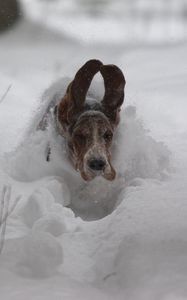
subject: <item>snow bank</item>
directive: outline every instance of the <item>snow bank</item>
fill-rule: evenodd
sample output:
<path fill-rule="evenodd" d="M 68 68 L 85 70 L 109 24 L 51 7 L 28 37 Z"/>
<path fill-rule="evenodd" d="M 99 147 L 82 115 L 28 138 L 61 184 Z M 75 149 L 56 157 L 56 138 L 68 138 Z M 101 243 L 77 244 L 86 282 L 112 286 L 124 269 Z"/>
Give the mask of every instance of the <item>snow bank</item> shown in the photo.
<path fill-rule="evenodd" d="M 93 282 L 104 285 L 107 290 L 110 283 L 114 291 L 117 286 L 121 289 L 127 286 L 126 292 L 130 289 L 136 273 L 128 276 L 127 266 L 129 259 L 128 255 L 132 255 L 132 250 L 126 251 L 126 247 L 131 247 L 126 239 L 127 231 L 124 231 L 129 212 L 125 209 L 126 202 L 133 192 L 144 189 L 146 184 L 149 192 L 147 180 L 156 180 L 158 185 L 160 180 L 165 180 L 169 174 L 170 162 L 170 152 L 164 144 L 153 139 L 144 127 L 142 121 L 137 117 L 135 106 L 129 106 L 122 113 L 122 121 L 115 138 L 114 153 L 114 162 L 118 171 L 118 179 L 113 183 L 109 183 L 104 180 L 97 179 L 87 185 L 79 177 L 75 175 L 66 158 L 66 152 L 62 153 L 63 144 L 50 129 L 46 132 L 36 131 L 36 119 L 29 130 L 30 134 L 16 150 L 6 155 L 4 166 L 15 185 L 17 181 L 21 182 L 23 199 L 12 218 L 14 222 L 10 219 L 7 234 L 7 238 L 19 237 L 18 243 L 19 254 L 15 259 L 15 272 L 21 276 L 38 278 L 52 277 L 58 270 L 76 280 L 89 283 Z M 49 142 L 53 144 L 52 162 L 48 163 L 45 158 L 46 148 Z M 87 220 L 100 219 L 107 215 L 112 214 L 100 221 L 94 222 L 88 225 L 79 218 L 75 218 L 74 213 Z M 70 205 L 74 212 L 69 208 L 63 206 Z M 139 268 L 142 270 L 141 259 Z M 38 115 L 41 115 L 41 108 Z M 22 226 L 18 225 L 21 221 Z"/>
<path fill-rule="evenodd" d="M 118 178 L 112 184 L 103 179 L 97 179 L 90 183 L 84 183 L 80 176 L 76 175 L 69 163 L 63 139 L 56 135 L 51 125 L 47 131 L 37 131 L 36 128 L 38 123 L 45 111 L 50 99 L 61 95 L 65 91 L 63 87 L 58 83 L 45 93 L 37 113 L 33 114 L 33 119 L 27 131 L 27 136 L 15 150 L 5 155 L 3 161 L 3 166 L 11 179 L 13 185 L 21 184 L 22 199 L 8 224 L 7 238 L 19 237 L 18 246 L 20 254 L 15 259 L 15 270 L 20 276 L 35 277 L 50 277 L 61 269 L 73 279 L 90 282 L 97 280 L 101 281 L 106 277 L 115 258 L 114 252 L 118 258 L 117 250 L 120 245 L 120 239 L 115 244 L 115 252 L 108 251 L 108 258 L 110 262 L 107 268 L 101 263 L 89 258 L 91 247 L 84 244 L 90 233 L 85 232 L 86 224 L 79 218 L 75 218 L 74 213 L 86 220 L 99 219 L 111 213 L 124 198 L 129 188 L 140 188 L 144 183 L 144 179 L 149 179 L 161 180 L 166 179 L 170 166 L 170 152 L 164 144 L 153 139 L 145 128 L 142 122 L 136 115 L 136 108 L 132 106 L 127 107 L 122 113 L 122 120 L 115 137 L 113 150 L 114 160 L 118 173 Z M 104 219 L 105 226 L 113 222 L 117 233 L 119 224 L 112 220 L 120 207 L 108 218 Z M 46 162 L 46 150 L 50 142 L 52 146 L 52 158 L 50 162 Z M 102 241 L 97 238 L 101 236 L 98 232 L 98 236 L 94 234 L 93 239 L 98 247 Z M 80 250 L 78 262 L 74 265 L 71 261 L 77 252 Z M 94 83 L 89 93 L 93 93 L 98 83 Z M 98 84 L 97 93 L 103 94 Z M 103 266 L 98 277 L 95 267 L 99 270 Z M 57 85 L 63 90 L 58 92 Z M 99 229 L 104 225 L 98 223 Z M 78 247 L 79 239 L 83 240 Z M 72 208 L 65 208 L 68 204 Z M 118 276 L 122 276 L 119 269 Z"/>

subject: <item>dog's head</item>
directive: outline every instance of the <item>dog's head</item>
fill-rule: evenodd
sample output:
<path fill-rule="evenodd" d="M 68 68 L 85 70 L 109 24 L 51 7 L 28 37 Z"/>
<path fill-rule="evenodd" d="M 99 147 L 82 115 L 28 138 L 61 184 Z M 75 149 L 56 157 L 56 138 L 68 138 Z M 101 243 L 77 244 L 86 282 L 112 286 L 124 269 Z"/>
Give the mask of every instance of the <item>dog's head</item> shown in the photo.
<path fill-rule="evenodd" d="M 114 180 L 116 173 L 111 163 L 111 157 L 110 148 L 112 144 L 113 135 L 115 128 L 119 122 L 119 112 L 124 99 L 124 95 L 125 79 L 121 70 L 116 65 L 103 65 L 99 60 L 90 60 L 77 72 L 74 79 L 69 85 L 64 97 L 57 106 L 57 116 L 58 127 L 60 128 L 62 135 L 66 137 L 70 156 L 77 170 L 79 170 L 81 175 L 84 180 L 88 181 L 99 175 L 103 176 L 106 180 Z M 103 101 L 90 104 L 86 100 L 86 95 L 94 75 L 99 71 L 103 77 L 104 81 L 105 91 Z"/>

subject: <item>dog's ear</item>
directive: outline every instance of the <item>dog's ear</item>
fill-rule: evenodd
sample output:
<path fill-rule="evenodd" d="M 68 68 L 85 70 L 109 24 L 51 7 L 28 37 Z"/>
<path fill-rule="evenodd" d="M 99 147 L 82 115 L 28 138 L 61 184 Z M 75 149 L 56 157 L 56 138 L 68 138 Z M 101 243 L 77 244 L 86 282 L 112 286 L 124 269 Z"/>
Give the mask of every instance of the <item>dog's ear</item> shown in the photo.
<path fill-rule="evenodd" d="M 104 80 L 105 92 L 104 97 L 101 103 L 102 103 L 103 111 L 108 118 L 109 118 L 112 123 L 117 125 L 118 121 L 118 117 L 120 108 L 123 103 L 124 99 L 124 90 L 126 82 L 123 73 L 117 66 L 113 65 L 105 65 L 101 66 L 100 71 L 102 75 Z"/>
<path fill-rule="evenodd" d="M 66 94 L 63 99 L 59 105 L 59 113 L 60 121 L 67 124 L 67 125 L 70 124 L 83 109 L 86 96 L 92 80 L 95 74 L 99 71 L 102 64 L 103 63 L 98 60 L 93 60 L 95 59 L 87 61 L 80 69 L 79 69 L 74 78 L 74 79 L 69 85 L 67 89 Z"/>

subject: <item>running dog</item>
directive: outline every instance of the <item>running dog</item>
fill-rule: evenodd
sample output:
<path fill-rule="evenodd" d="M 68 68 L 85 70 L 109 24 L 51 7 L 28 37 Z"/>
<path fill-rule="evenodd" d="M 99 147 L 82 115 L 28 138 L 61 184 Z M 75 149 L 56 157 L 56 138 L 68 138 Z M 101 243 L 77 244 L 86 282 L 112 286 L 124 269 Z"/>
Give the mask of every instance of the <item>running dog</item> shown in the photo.
<path fill-rule="evenodd" d="M 102 176 L 107 180 L 113 181 L 116 176 L 116 172 L 111 162 L 111 148 L 114 132 L 120 120 L 120 109 L 123 103 L 124 99 L 125 78 L 121 70 L 115 65 L 104 65 L 101 61 L 93 59 L 88 61 L 79 69 L 74 78 L 68 85 L 65 95 L 55 103 L 50 103 L 48 110 L 52 111 L 54 119 L 54 125 L 58 134 L 62 136 L 66 141 L 68 154 L 71 161 L 75 169 L 80 172 L 81 177 L 86 181 L 90 181 L 97 176 Z M 91 100 L 87 99 L 87 93 L 93 79 L 98 71 L 103 76 L 105 92 L 103 98 L 100 102 L 98 99 Z M 44 129 L 47 119 L 45 115 L 39 125 L 40 129 Z M 50 147 L 47 156 L 47 160 L 50 160 Z"/>

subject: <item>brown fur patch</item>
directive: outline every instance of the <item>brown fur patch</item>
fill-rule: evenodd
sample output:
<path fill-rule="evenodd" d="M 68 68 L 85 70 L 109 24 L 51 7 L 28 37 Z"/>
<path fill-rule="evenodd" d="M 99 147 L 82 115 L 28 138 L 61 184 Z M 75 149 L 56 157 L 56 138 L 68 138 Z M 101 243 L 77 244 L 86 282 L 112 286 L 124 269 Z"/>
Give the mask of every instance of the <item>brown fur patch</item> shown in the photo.
<path fill-rule="evenodd" d="M 66 137 L 70 155 L 73 161 L 75 166 L 80 172 L 84 180 L 90 180 L 100 174 L 108 180 L 114 180 L 116 173 L 111 163 L 111 156 L 110 149 L 112 142 L 113 132 L 119 121 L 120 106 L 123 104 L 124 96 L 125 79 L 122 71 L 117 66 L 111 65 L 103 65 L 99 60 L 90 60 L 77 72 L 74 79 L 68 87 L 65 95 L 57 107 L 57 121 L 60 125 L 62 132 L 61 134 Z M 89 108 L 89 103 L 85 104 L 86 95 L 92 80 L 94 76 L 99 70 L 104 78 L 105 94 L 98 111 L 93 110 Z M 104 165 L 102 171 L 92 170 L 89 166 L 89 161 L 94 159 L 96 160 L 101 159 Z"/>

